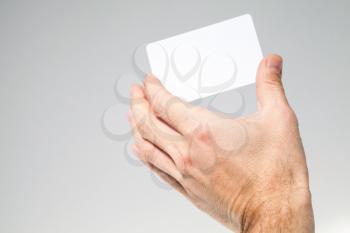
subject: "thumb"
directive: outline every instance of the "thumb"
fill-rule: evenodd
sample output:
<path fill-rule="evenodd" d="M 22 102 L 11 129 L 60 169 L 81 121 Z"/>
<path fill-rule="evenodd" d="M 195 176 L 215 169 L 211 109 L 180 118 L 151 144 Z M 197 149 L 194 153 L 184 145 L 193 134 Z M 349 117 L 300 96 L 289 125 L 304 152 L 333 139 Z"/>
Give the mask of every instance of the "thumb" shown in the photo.
<path fill-rule="evenodd" d="M 274 55 L 272 54 L 265 57 L 260 63 L 257 73 L 256 84 L 257 100 L 257 104 L 259 109 L 269 106 L 281 104 L 286 104 L 287 100 L 284 91 L 282 81 L 281 82 L 283 61 L 279 55 Z"/>

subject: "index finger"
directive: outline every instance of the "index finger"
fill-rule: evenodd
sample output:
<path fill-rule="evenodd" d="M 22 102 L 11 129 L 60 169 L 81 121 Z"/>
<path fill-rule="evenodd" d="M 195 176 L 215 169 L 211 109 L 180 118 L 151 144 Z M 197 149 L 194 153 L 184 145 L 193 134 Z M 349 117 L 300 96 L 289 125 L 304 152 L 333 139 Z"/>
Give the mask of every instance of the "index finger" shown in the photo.
<path fill-rule="evenodd" d="M 147 75 L 144 81 L 145 89 L 145 93 L 146 97 L 150 103 L 152 109 L 157 117 L 161 118 L 164 121 L 171 127 L 183 135 L 189 132 L 189 129 L 193 129 L 193 128 L 198 126 L 199 123 L 196 119 L 196 114 L 193 114 L 195 107 L 185 102 L 179 98 L 174 96 L 167 91 L 157 78 L 151 75 Z"/>

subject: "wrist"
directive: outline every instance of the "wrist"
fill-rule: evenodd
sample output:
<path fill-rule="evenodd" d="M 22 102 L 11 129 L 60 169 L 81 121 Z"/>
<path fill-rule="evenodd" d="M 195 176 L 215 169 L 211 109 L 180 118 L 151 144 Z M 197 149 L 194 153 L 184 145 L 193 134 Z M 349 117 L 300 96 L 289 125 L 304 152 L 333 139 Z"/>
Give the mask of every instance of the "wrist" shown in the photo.
<path fill-rule="evenodd" d="M 298 190 L 297 192 L 293 192 L 286 194 L 271 194 L 264 197 L 260 197 L 257 199 L 252 198 L 248 204 L 241 218 L 241 233 L 276 233 L 274 232 L 283 233 L 314 233 L 314 224 L 310 193 L 308 190 L 302 191 Z"/>

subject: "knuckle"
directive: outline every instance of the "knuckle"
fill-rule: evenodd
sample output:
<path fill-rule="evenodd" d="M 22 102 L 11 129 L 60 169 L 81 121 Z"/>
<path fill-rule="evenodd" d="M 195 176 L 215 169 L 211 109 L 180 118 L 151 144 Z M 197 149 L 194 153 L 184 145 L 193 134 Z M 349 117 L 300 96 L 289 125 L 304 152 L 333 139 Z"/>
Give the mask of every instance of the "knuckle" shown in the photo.
<path fill-rule="evenodd" d="M 280 75 L 274 74 L 273 76 L 265 80 L 264 79 L 265 84 L 269 85 L 270 87 L 275 88 L 278 90 L 284 91 L 282 84 L 281 78 Z"/>
<path fill-rule="evenodd" d="M 284 106 L 279 107 L 277 111 L 276 110 L 275 115 L 278 121 L 279 122 L 284 125 L 289 125 L 287 126 L 294 125 L 298 125 L 297 117 L 295 113 L 291 107 L 287 105 L 282 105 Z"/>
<path fill-rule="evenodd" d="M 154 162 L 155 157 L 154 152 L 152 149 L 145 149 L 144 152 L 144 157 L 146 161 L 151 163 Z"/>
<path fill-rule="evenodd" d="M 206 143 L 208 143 L 210 140 L 210 134 L 208 129 L 206 128 L 203 128 L 199 129 L 196 133 L 196 138 L 200 141 Z"/>
<path fill-rule="evenodd" d="M 148 136 L 150 135 L 151 127 L 149 126 L 149 122 L 145 121 L 146 122 L 142 122 L 141 125 L 140 123 L 138 128 L 140 133 L 142 136 Z"/>
<path fill-rule="evenodd" d="M 162 99 L 159 95 L 159 93 L 154 94 L 150 99 L 150 102 L 152 110 L 156 111 L 160 111 L 161 109 L 162 103 Z"/>
<path fill-rule="evenodd" d="M 285 122 L 289 124 L 293 124 L 297 123 L 297 118 L 295 113 L 292 108 L 288 107 L 286 107 L 282 109 L 282 113 L 284 117 L 284 122 Z"/>
<path fill-rule="evenodd" d="M 151 106 L 152 110 L 153 111 L 155 115 L 159 116 L 163 116 L 164 115 L 164 111 L 160 103 L 158 102 L 160 101 L 154 101 Z"/>
<path fill-rule="evenodd" d="M 168 98 L 159 96 L 158 98 L 153 99 L 152 103 L 151 104 L 152 111 L 154 112 L 156 116 L 161 117 L 167 117 L 174 103 L 173 104 L 172 98 Z"/>
<path fill-rule="evenodd" d="M 190 171 L 192 167 L 192 159 L 190 155 L 189 154 L 185 154 L 180 157 L 179 165 L 179 169 L 182 173 L 186 175 L 186 174 L 190 174 Z"/>

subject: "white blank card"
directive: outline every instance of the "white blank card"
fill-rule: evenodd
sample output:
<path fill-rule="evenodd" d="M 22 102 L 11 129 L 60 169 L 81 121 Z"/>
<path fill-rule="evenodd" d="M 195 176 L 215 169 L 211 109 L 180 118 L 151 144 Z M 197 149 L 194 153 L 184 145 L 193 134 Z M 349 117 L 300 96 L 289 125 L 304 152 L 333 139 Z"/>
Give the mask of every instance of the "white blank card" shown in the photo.
<path fill-rule="evenodd" d="M 242 16 L 211 25 L 149 44 L 146 46 L 146 50 L 150 66 L 152 72 L 172 94 L 181 98 L 187 101 L 191 101 L 211 95 L 250 84 L 255 82 L 256 71 L 259 63 L 262 58 L 262 53 L 251 16 L 247 14 Z"/>

